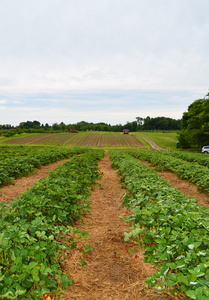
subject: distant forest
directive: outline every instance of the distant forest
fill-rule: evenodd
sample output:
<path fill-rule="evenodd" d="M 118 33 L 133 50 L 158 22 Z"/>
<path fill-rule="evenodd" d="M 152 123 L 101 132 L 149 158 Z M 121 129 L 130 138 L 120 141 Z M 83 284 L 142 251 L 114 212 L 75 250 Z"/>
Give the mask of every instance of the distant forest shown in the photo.
<path fill-rule="evenodd" d="M 0 134 L 6 136 L 11 136 L 15 134 L 19 134 L 25 132 L 31 133 L 60 132 L 67 132 L 71 130 L 86 131 L 102 131 L 117 132 L 121 132 L 125 129 L 129 129 L 130 132 L 142 131 L 153 130 L 181 130 L 181 120 L 177 120 L 170 118 L 164 117 L 160 117 L 152 118 L 148 116 L 146 118 L 136 117 L 136 121 L 128 122 L 124 125 L 119 124 L 117 125 L 112 125 L 104 123 L 105 122 L 95 123 L 82 121 L 75 124 L 66 124 L 62 122 L 59 124 L 55 123 L 50 126 L 47 122 L 45 125 L 40 123 L 39 121 L 30 121 L 22 122 L 16 127 L 8 124 L 0 125 Z"/>

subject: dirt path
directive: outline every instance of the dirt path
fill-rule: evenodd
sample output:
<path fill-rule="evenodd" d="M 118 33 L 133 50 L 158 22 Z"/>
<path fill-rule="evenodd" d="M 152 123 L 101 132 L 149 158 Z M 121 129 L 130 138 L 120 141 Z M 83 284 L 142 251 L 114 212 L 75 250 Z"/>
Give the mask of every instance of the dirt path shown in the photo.
<path fill-rule="evenodd" d="M 139 137 L 141 138 L 148 142 L 151 147 L 156 150 L 166 150 L 162 148 L 155 143 L 151 140 L 148 138 L 141 136 Z"/>
<path fill-rule="evenodd" d="M 92 192 L 91 200 L 92 212 L 85 217 L 83 225 L 81 222 L 75 225 L 81 229 L 88 232 L 90 239 L 79 242 L 79 246 L 72 252 L 69 251 L 68 256 L 65 261 L 65 272 L 72 276 L 73 282 L 63 294 L 63 300 L 72 299 L 86 299 L 90 300 L 97 299 L 148 299 L 152 300 L 163 299 L 171 299 L 170 297 L 153 289 L 146 289 L 145 279 L 153 273 L 152 265 L 143 262 L 143 252 L 140 245 L 138 245 L 133 242 L 124 242 L 124 231 L 129 231 L 129 227 L 119 216 L 128 214 L 126 208 L 122 207 L 122 202 L 120 198 L 125 191 L 121 189 L 121 185 L 119 177 L 111 167 L 111 163 L 107 154 L 99 164 L 104 175 L 98 182 L 101 186 L 98 185 Z M 89 243 L 90 247 L 95 249 L 84 255 L 83 250 L 86 243 Z M 88 265 L 82 266 L 80 263 L 83 255 Z M 128 250 L 134 250 L 130 253 Z"/>

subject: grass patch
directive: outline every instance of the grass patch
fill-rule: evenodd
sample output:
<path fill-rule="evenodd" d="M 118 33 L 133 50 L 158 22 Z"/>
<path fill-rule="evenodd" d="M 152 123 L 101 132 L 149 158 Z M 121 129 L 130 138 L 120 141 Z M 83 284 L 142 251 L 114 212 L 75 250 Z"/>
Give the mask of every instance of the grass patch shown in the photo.
<path fill-rule="evenodd" d="M 144 137 L 148 138 L 154 142 L 159 146 L 166 149 L 168 148 L 172 149 L 176 149 L 176 143 L 178 140 L 178 131 L 172 132 L 156 132 L 152 131 L 154 132 L 137 132 L 132 134 L 138 137 Z"/>

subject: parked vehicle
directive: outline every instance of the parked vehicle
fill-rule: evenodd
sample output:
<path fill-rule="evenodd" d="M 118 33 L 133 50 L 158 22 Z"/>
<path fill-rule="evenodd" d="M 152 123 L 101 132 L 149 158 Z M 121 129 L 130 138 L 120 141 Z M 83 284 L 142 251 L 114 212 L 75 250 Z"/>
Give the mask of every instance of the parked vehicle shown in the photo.
<path fill-rule="evenodd" d="M 123 132 L 123 134 L 129 134 L 129 130 L 128 129 L 124 129 Z"/>
<path fill-rule="evenodd" d="M 209 146 L 203 146 L 202 151 L 202 153 L 209 153 Z"/>

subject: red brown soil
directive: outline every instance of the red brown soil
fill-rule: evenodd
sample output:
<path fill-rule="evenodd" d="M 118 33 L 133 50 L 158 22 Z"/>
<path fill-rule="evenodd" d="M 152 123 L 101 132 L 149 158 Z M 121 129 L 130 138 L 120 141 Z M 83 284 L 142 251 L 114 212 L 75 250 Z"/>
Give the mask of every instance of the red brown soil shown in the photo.
<path fill-rule="evenodd" d="M 128 242 L 124 242 L 124 231 L 129 231 L 129 227 L 119 216 L 128 214 L 126 208 L 122 207 L 122 201 L 120 198 L 124 192 L 121 188 L 120 179 L 115 170 L 111 169 L 111 164 L 107 152 L 105 157 L 99 164 L 103 175 L 92 192 L 91 201 L 92 213 L 84 217 L 84 222 L 79 221 L 76 226 L 82 230 L 87 231 L 89 235 L 89 239 L 85 240 L 78 240 L 78 245 L 76 249 L 72 251 L 67 251 L 66 255 L 64 271 L 72 277 L 73 282 L 62 295 L 63 300 L 72 299 L 86 299 L 90 300 L 99 299 L 141 299 L 143 300 L 172 299 L 168 294 L 149 288 L 145 283 L 145 279 L 154 272 L 151 264 L 144 263 L 143 256 L 143 250 L 140 245 L 131 240 Z M 48 175 L 49 170 L 53 170 L 63 161 L 57 163 L 40 169 L 33 175 L 26 178 L 22 178 L 14 181 L 14 185 L 6 186 L 1 189 L 1 194 L 0 201 L 9 201 L 16 198 L 19 194 L 25 191 L 39 179 Z M 178 179 L 175 174 L 168 172 L 159 172 L 160 176 L 164 177 L 170 184 L 176 186 L 183 193 L 190 197 L 198 199 L 199 204 L 208 207 L 209 196 L 197 191 L 197 187 L 191 183 Z M 84 254 L 84 246 L 87 242 L 95 250 Z M 88 265 L 82 267 L 80 263 L 83 255 Z M 127 250 L 134 250 L 132 253 Z"/>

